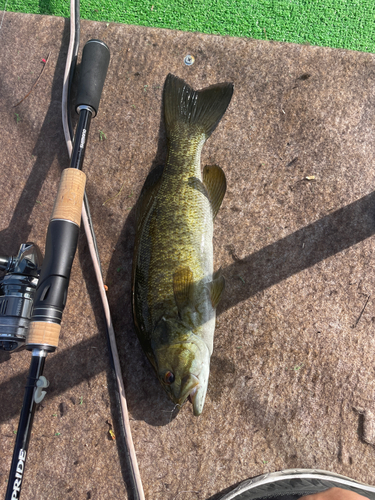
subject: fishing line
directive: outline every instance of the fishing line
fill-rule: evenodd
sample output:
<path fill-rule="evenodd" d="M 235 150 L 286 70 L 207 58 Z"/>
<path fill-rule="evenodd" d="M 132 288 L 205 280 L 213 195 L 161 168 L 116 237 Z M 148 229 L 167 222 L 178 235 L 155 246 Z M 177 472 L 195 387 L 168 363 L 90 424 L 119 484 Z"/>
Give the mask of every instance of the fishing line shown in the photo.
<path fill-rule="evenodd" d="M 72 123 L 71 114 L 69 108 L 71 101 L 71 97 L 72 85 L 76 66 L 77 62 L 78 52 L 80 41 L 80 5 L 79 1 L 74 1 L 74 9 L 73 16 L 74 20 L 71 26 L 74 24 L 74 39 L 72 53 L 72 60 L 71 62 L 69 76 L 67 110 L 68 123 L 69 131 L 71 139 L 73 139 L 74 135 L 73 127 Z"/>
<path fill-rule="evenodd" d="M 5 14 L 8 1 L 9 0 L 6 0 L 5 3 L 3 14 L 2 19 L 0 25 L 0 32 L 1 30 Z"/>
<path fill-rule="evenodd" d="M 144 500 L 145 498 L 132 437 L 125 393 L 117 347 L 108 301 L 104 284 L 96 240 L 88 205 L 86 193 L 82 208 L 82 219 L 98 285 L 104 313 L 106 321 L 106 330 L 112 368 L 117 385 L 118 391 L 116 391 L 121 411 L 121 421 L 123 434 L 132 472 L 132 477 L 134 496 L 136 500 Z M 79 11 L 79 0 L 70 0 L 70 39 L 63 83 L 62 116 L 63 126 L 65 139 L 69 156 L 71 158 L 72 148 L 73 128 L 69 116 L 70 90 L 77 58 L 80 34 Z"/>

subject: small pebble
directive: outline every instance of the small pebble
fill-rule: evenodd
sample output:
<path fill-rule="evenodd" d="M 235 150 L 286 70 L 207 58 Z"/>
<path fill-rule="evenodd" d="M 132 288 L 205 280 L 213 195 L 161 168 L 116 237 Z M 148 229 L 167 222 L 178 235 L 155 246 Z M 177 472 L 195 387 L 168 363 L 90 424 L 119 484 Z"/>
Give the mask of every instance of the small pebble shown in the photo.
<path fill-rule="evenodd" d="M 61 417 L 65 415 L 67 413 L 68 409 L 68 407 L 66 403 L 65 402 L 61 402 L 59 406 L 60 414 Z"/>

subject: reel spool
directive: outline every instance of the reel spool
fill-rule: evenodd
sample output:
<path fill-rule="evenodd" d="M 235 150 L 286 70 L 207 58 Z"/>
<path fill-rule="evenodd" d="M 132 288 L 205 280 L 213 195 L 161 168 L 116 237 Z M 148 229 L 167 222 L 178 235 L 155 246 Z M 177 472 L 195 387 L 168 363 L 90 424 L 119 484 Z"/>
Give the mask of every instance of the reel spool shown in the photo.
<path fill-rule="evenodd" d="M 19 351 L 24 347 L 32 313 L 34 299 L 43 259 L 40 249 L 36 244 L 29 242 L 20 246 L 17 256 L 13 257 L 0 257 L 0 269 L 6 272 L 0 279 L 0 349 L 9 352 Z"/>

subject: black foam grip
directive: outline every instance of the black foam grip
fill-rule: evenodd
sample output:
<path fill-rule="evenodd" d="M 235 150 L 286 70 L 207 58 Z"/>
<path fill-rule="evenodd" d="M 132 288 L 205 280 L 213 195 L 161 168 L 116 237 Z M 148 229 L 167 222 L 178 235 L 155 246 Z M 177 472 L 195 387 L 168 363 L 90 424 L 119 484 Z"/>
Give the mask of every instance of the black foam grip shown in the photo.
<path fill-rule="evenodd" d="M 82 56 L 80 84 L 76 101 L 76 111 L 79 106 L 91 106 L 94 110 L 96 116 L 98 109 L 102 91 L 108 68 L 110 57 L 110 52 L 108 46 L 100 40 L 92 39 L 87 42 L 84 47 Z"/>

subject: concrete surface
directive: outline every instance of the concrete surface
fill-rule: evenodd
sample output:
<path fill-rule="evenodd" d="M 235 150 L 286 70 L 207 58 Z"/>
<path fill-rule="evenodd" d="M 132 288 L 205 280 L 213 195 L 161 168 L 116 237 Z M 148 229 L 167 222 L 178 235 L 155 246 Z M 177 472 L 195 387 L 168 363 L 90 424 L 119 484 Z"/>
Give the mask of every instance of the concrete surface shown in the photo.
<path fill-rule="evenodd" d="M 374 418 L 375 412 L 374 311 L 375 155 L 375 58 L 371 54 L 102 23 L 82 22 L 81 48 L 89 38 L 100 38 L 110 46 L 112 57 L 98 116 L 92 123 L 84 168 L 88 178 L 87 186 L 121 358 L 134 441 L 147 500 L 216 499 L 233 484 L 264 472 L 297 467 L 328 469 L 375 485 Z M 228 285 L 219 308 L 207 401 L 201 418 L 194 417 L 189 403 L 176 415 L 142 352 L 132 325 L 130 302 L 130 278 L 134 229 L 134 205 L 149 169 L 165 160 L 166 146 L 161 111 L 162 86 L 169 71 L 185 79 L 196 89 L 221 81 L 234 81 L 235 93 L 226 115 L 204 148 L 202 164 L 219 164 L 226 171 L 228 190 L 214 227 L 215 267 L 222 267 Z M 50 381 L 48 393 L 35 416 L 22 498 L 39 500 L 131 498 L 99 299 L 83 233 L 80 237 L 58 351 L 46 359 L 45 375 Z M 0 254 L 15 254 L 20 243 L 32 240 L 44 248 L 45 235 L 62 169 L 68 165 L 60 118 L 62 80 L 70 30 L 66 19 L 6 13 L 0 35 L 0 117 L 1 143 Z M 0 353 L 0 496 L 4 495 L 30 358 L 29 351 L 11 355 Z M 13 107 L 32 87 L 49 53 L 49 61 L 37 86 L 21 105 Z M 183 61 L 187 53 L 195 56 L 194 66 L 186 67 Z M 108 421 L 113 424 L 117 439 L 111 440 Z"/>

